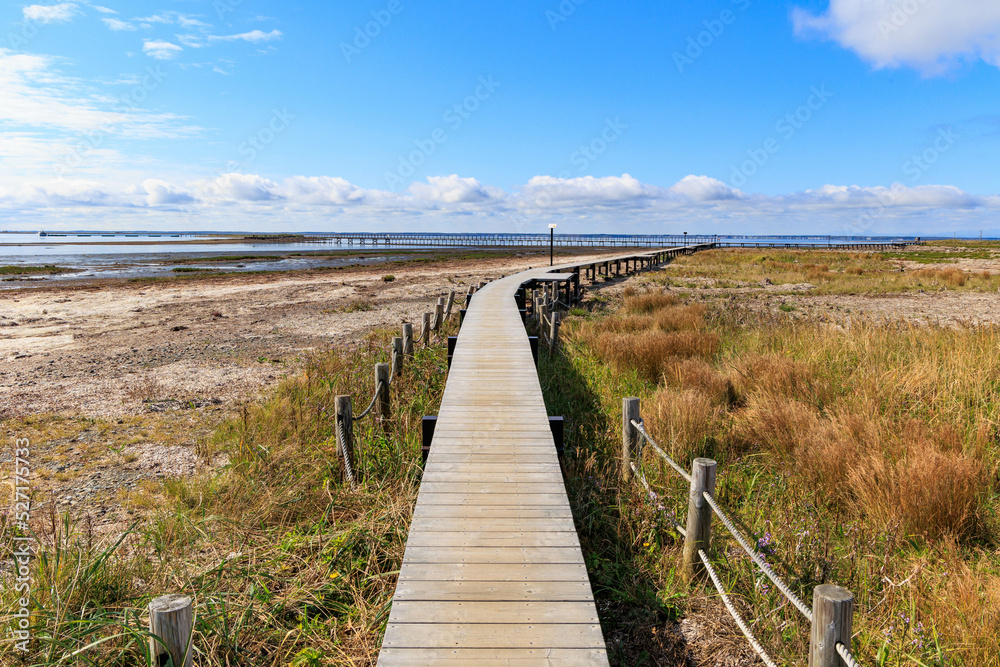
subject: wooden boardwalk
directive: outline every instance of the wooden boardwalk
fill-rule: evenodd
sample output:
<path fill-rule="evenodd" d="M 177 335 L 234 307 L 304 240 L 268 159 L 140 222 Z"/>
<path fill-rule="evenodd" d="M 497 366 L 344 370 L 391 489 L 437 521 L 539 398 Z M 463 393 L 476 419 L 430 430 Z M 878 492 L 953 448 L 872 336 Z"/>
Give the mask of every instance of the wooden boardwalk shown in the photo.
<path fill-rule="evenodd" d="M 556 270 L 579 272 L 580 264 L 527 271 L 489 284 L 473 296 L 458 339 L 414 513 L 404 557 L 378 662 L 381 667 L 432 665 L 608 665 L 605 645 L 559 464 L 528 339 L 513 296 L 522 283 Z M 655 253 L 628 254 L 648 265 Z M 656 258 L 681 252 L 681 248 L 657 253 Z"/>

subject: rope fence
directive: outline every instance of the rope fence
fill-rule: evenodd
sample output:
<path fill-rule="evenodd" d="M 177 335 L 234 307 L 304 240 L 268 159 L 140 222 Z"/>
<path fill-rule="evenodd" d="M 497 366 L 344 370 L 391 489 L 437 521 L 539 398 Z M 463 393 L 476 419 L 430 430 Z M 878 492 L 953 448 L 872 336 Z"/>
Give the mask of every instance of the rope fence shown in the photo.
<path fill-rule="evenodd" d="M 380 363 L 375 366 L 375 387 L 373 396 L 365 409 L 357 415 L 353 415 L 351 395 L 336 396 L 336 424 L 337 452 L 342 461 L 344 477 L 351 487 L 355 487 L 359 481 L 355 463 L 353 424 L 364 419 L 377 410 L 380 420 L 388 420 L 390 416 L 390 390 L 395 378 L 402 374 L 405 364 L 404 357 L 414 355 L 413 325 L 405 321 L 402 326 L 402 337 L 393 337 L 390 349 L 390 363 Z M 433 318 L 431 313 L 423 313 L 422 325 L 415 340 L 422 340 L 424 347 L 430 347 L 430 335 L 432 331 L 439 332 L 450 317 L 455 299 L 455 293 L 452 289 L 447 298 L 441 297 L 437 301 Z"/>
<path fill-rule="evenodd" d="M 646 444 L 690 485 L 687 528 L 683 530 L 672 516 L 668 517 L 684 538 L 684 579 L 691 583 L 700 571 L 707 572 L 727 609 L 761 660 L 770 667 L 776 665 L 757 640 L 729 597 L 709 559 L 712 515 L 716 516 L 748 555 L 755 566 L 774 583 L 778 590 L 811 624 L 809 665 L 858 667 L 859 663 L 850 652 L 855 596 L 845 589 L 827 584 L 819 585 L 814 589 L 812 609 L 782 580 L 720 506 L 714 495 L 717 463 L 709 459 L 695 458 L 690 473 L 665 452 L 647 431 L 640 416 L 640 399 L 631 397 L 623 399 L 623 452 L 622 475 L 624 480 L 636 479 L 645 490 L 648 498 L 662 508 L 642 469 L 642 455 Z"/>

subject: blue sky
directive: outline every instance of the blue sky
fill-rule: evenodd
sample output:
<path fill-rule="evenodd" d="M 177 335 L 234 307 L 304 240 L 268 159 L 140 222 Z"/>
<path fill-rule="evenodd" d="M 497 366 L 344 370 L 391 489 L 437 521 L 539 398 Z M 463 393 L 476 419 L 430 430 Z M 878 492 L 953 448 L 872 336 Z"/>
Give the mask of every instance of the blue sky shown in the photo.
<path fill-rule="evenodd" d="M 339 2 L 246 0 L 101 1 L 40 4 L 4 3 L 0 10 L 0 228 L 48 228 L 539 231 L 556 221 L 565 232 L 727 233 L 999 234 L 1000 98 L 1000 4 L 993 0 L 837 0 L 614 3 L 586 0 L 503 3 L 389 0 Z"/>

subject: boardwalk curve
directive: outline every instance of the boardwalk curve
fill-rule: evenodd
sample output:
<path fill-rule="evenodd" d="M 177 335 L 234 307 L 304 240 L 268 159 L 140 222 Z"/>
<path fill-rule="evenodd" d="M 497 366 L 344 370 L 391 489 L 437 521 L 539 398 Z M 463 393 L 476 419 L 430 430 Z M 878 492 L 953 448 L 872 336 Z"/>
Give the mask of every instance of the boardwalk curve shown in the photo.
<path fill-rule="evenodd" d="M 555 271 L 579 272 L 583 264 L 531 270 L 490 283 L 474 295 L 459 335 L 412 521 L 404 557 L 378 662 L 381 667 L 451 664 L 498 665 L 608 665 L 605 644 L 561 472 L 531 349 L 513 295 L 523 283 Z M 672 249 L 599 260 L 606 270 L 626 257 L 647 264 L 685 249 Z"/>

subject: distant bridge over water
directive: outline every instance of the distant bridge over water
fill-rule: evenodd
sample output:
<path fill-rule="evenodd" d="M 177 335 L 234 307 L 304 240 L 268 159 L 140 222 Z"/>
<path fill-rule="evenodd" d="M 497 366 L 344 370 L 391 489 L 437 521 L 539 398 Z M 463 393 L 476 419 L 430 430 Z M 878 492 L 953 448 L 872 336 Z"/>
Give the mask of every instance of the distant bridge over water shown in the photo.
<path fill-rule="evenodd" d="M 773 248 L 793 248 L 812 249 L 825 248 L 848 249 L 896 249 L 921 243 L 917 239 L 820 236 L 730 237 L 711 235 L 625 235 L 557 234 L 552 237 L 548 234 L 481 233 L 443 234 L 413 232 L 405 233 L 349 232 L 324 235 L 316 239 L 341 246 L 404 247 L 548 247 L 551 243 L 559 247 L 624 248 L 656 248 L 690 246 Z"/>

